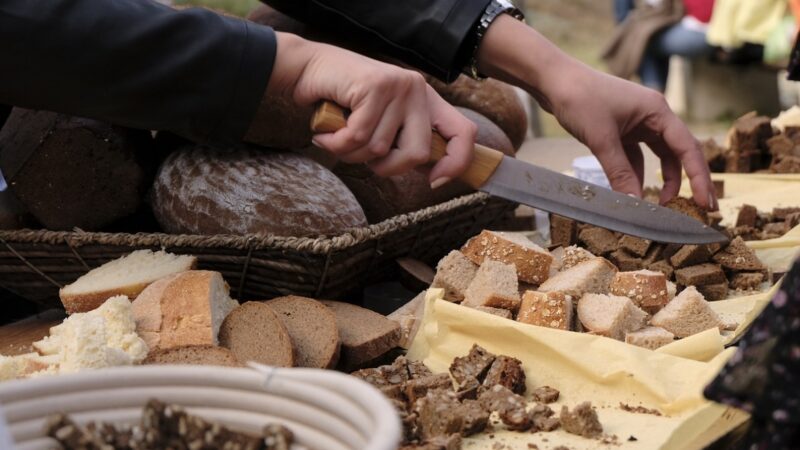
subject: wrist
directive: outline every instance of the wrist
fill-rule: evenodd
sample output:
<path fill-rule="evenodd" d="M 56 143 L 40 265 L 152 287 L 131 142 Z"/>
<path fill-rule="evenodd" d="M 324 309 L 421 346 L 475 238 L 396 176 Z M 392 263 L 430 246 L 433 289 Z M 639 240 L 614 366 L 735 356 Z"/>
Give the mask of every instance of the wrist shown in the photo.
<path fill-rule="evenodd" d="M 276 32 L 277 48 L 274 66 L 264 96 L 292 98 L 296 86 L 306 68 L 313 58 L 315 44 L 300 37 L 289 33 Z"/>

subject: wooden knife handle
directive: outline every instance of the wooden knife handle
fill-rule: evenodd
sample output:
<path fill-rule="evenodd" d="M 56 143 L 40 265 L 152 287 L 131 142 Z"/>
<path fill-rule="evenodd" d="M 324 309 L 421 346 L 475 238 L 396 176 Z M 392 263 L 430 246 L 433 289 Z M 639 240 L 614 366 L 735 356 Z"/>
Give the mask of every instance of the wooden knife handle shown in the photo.
<path fill-rule="evenodd" d="M 496 170 L 505 155 L 501 152 L 475 143 L 473 161 L 465 172 L 458 178 L 475 189 L 480 188 Z M 337 105 L 324 100 L 319 106 L 312 117 L 311 124 L 311 130 L 315 133 L 330 133 L 346 127 L 347 119 L 345 111 Z M 431 146 L 431 161 L 437 162 L 445 156 L 447 142 L 441 135 L 434 131 Z"/>

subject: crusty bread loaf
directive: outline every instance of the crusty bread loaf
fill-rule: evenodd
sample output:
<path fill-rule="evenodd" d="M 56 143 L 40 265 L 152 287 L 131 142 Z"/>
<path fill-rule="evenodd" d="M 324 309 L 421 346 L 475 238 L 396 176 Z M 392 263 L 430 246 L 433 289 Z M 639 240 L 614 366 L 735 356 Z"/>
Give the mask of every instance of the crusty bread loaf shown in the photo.
<path fill-rule="evenodd" d="M 540 247 L 522 235 L 514 233 L 495 232 L 484 229 L 480 234 L 470 239 L 461 249 L 462 253 L 474 263 L 480 265 L 487 259 L 498 261 L 515 266 L 519 280 L 533 284 L 538 285 L 548 279 L 553 258 L 548 251 Z"/>
<path fill-rule="evenodd" d="M 164 251 L 138 250 L 94 269 L 79 278 L 74 282 L 60 289 L 59 294 L 61 301 L 68 313 L 85 312 L 100 306 L 107 299 L 117 295 L 124 295 L 133 300 L 150 284 L 166 276 L 193 269 L 198 261 L 194 256 L 172 254 Z"/>
<path fill-rule="evenodd" d="M 650 324 L 656 326 L 661 327 L 678 337 L 683 338 L 713 328 L 718 327 L 723 324 L 719 316 L 712 310 L 707 302 L 694 286 L 689 286 L 668 303 L 664 308 L 652 317 Z"/>
<path fill-rule="evenodd" d="M 540 285 L 539 290 L 543 292 L 559 291 L 579 299 L 584 293 L 592 293 L 605 294 L 609 292 L 610 284 L 617 272 L 617 268 L 606 259 L 597 257 L 582 262 L 566 270 L 560 272 Z"/>
<path fill-rule="evenodd" d="M 335 367 L 339 359 L 340 353 L 340 341 L 336 318 L 332 310 L 320 302 L 312 299 L 296 296 L 286 296 L 270 300 L 264 303 L 274 310 L 285 325 L 297 353 L 297 360 L 296 365 L 300 367 L 309 367 L 322 369 Z"/>
<path fill-rule="evenodd" d="M 579 301 L 577 308 L 578 318 L 585 329 L 593 333 L 613 338 L 619 340 L 623 340 L 627 332 L 635 331 L 644 327 L 647 317 L 647 313 L 638 308 L 629 298 L 614 295 L 592 294 L 584 294 Z"/>
<path fill-rule="evenodd" d="M 625 342 L 634 345 L 654 350 L 658 348 L 673 342 L 675 337 L 671 332 L 659 327 L 647 327 L 640 330 L 625 333 Z"/>
<path fill-rule="evenodd" d="M 520 308 L 517 317 L 517 321 L 529 324 L 534 325 L 565 330 L 571 330 L 572 326 L 573 306 L 572 297 L 561 292 L 554 291 L 548 293 L 532 291 L 528 291 L 523 294 Z"/>
<path fill-rule="evenodd" d="M 444 299 L 456 303 L 463 301 L 467 289 L 477 273 L 478 267 L 458 250 L 454 250 L 439 261 L 431 287 L 444 289 Z"/>
<path fill-rule="evenodd" d="M 75 226 L 85 230 L 97 230 L 135 212 L 150 185 L 146 175 L 149 159 L 153 154 L 148 147 L 151 137 L 147 131 L 125 129 L 89 119 L 78 118 L 46 111 L 35 111 L 15 107 L 0 133 L 0 168 L 11 190 L 25 208 L 46 228 L 54 230 L 72 230 Z"/>
<path fill-rule="evenodd" d="M 323 300 L 322 303 L 334 313 L 341 343 L 341 353 L 338 367 L 345 372 L 351 372 L 360 368 L 380 357 L 399 345 L 401 332 L 398 324 L 382 315 L 368 309 L 352 304 L 334 301 Z"/>
<path fill-rule="evenodd" d="M 516 311 L 519 307 L 520 302 L 518 286 L 517 274 L 513 265 L 487 259 L 481 265 L 466 291 L 463 305 L 473 307 L 482 306 L 500 308 Z"/>
<path fill-rule="evenodd" d="M 618 272 L 615 276 L 610 285 L 610 293 L 614 295 L 627 297 L 634 301 L 637 306 L 651 314 L 655 314 L 659 310 L 669 301 L 667 290 L 667 279 L 664 273 L 645 270 L 630 272 Z"/>
<path fill-rule="evenodd" d="M 230 350 L 238 360 L 244 363 L 251 361 L 271 366 L 292 367 L 296 365 L 297 361 L 296 352 L 292 340 L 284 323 L 275 311 L 261 302 L 246 302 L 230 312 L 221 325 L 219 336 L 220 345 Z"/>
<path fill-rule="evenodd" d="M 153 189 L 153 205 L 156 218 L 165 230 L 172 233 L 215 234 L 251 234 L 290 236 L 338 235 L 348 230 L 368 225 L 363 211 L 348 188 L 329 171 L 310 159 L 294 154 L 251 149 L 219 151 L 203 146 L 185 147 L 169 156 L 160 168 Z"/>
<path fill-rule="evenodd" d="M 147 343 L 151 350 L 190 345 L 216 345 L 221 324 L 230 311 L 237 307 L 237 302 L 230 297 L 228 286 L 219 273 L 208 271 L 188 271 L 166 277 L 148 286 L 133 303 L 133 312 L 136 322 L 137 332 Z"/>
<path fill-rule="evenodd" d="M 244 366 L 229 349 L 217 346 L 209 345 L 189 345 L 157 350 L 148 354 L 148 355 L 142 363 L 148 365 L 156 365 L 160 364 L 175 365 L 206 365 L 236 367 Z"/>

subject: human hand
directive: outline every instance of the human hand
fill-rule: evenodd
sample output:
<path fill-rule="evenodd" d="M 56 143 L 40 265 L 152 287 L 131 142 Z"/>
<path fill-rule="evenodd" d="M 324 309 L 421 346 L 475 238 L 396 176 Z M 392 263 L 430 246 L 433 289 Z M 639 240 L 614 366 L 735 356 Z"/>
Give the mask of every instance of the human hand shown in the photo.
<path fill-rule="evenodd" d="M 314 136 L 314 144 L 335 154 L 342 160 L 349 163 L 366 162 L 377 175 L 384 176 L 398 175 L 429 161 L 433 128 L 448 141 L 447 155 L 431 169 L 429 178 L 433 187 L 437 187 L 458 176 L 465 171 L 471 161 L 476 130 L 476 126 L 438 96 L 418 73 L 373 60 L 349 51 L 328 45 L 311 42 L 287 33 L 278 33 L 278 53 L 266 95 L 288 96 L 301 105 L 310 105 L 323 100 L 330 100 L 351 111 L 345 127 L 333 133 L 318 134 Z"/>

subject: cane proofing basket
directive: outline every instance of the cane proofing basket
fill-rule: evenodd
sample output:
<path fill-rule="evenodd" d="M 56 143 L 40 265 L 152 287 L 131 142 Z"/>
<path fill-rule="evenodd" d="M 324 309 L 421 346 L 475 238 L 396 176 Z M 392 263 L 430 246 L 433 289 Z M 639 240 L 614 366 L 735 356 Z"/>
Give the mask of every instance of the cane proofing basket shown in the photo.
<path fill-rule="evenodd" d="M 295 436 L 295 448 L 327 450 L 395 450 L 401 440 L 401 425 L 395 409 L 379 391 L 367 383 L 342 373 L 317 369 L 275 368 L 254 364 L 252 368 L 237 368 L 202 366 L 142 366 L 110 368 L 73 374 L 12 381 L 0 384 L 0 409 L 5 417 L 6 427 L 18 450 L 33 450 L 59 448 L 56 442 L 45 435 L 44 425 L 48 414 L 66 413 L 78 424 L 95 421 L 125 425 L 140 424 L 143 406 L 152 398 L 184 407 L 188 412 L 238 431 L 259 435 L 266 424 L 275 423 L 288 427 Z"/>
<path fill-rule="evenodd" d="M 239 299 L 262 299 L 291 294 L 320 298 L 338 298 L 369 283 L 387 279 L 393 270 L 396 258 L 408 256 L 433 264 L 451 250 L 460 246 L 470 237 L 504 219 L 517 205 L 507 201 L 476 193 L 414 212 L 397 216 L 367 227 L 356 229 L 335 237 L 307 238 L 252 235 L 248 236 L 216 235 L 211 236 L 150 233 L 112 233 L 73 231 L 21 230 L 0 231 L 0 286 L 28 300 L 47 306 L 60 306 L 57 289 L 72 282 L 91 269 L 138 249 L 164 249 L 172 253 L 197 255 L 200 269 L 220 272 L 231 287 L 231 295 Z"/>

